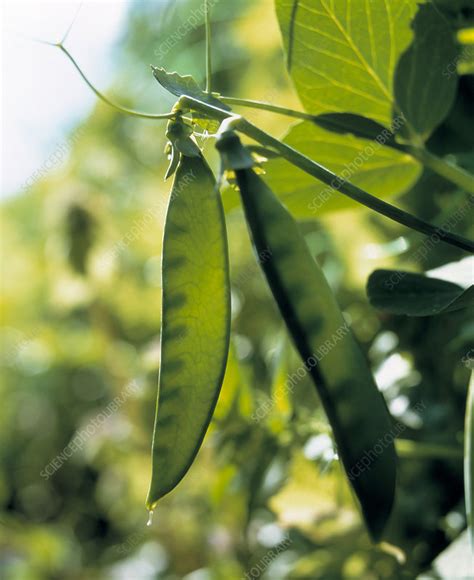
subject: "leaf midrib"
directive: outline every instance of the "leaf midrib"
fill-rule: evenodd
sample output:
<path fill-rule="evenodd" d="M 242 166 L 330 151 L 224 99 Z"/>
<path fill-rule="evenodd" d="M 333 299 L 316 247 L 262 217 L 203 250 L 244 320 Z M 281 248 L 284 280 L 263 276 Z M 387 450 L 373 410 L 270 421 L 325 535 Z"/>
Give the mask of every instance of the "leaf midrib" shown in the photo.
<path fill-rule="evenodd" d="M 373 80 L 389 103 L 395 108 L 396 104 L 394 97 L 390 92 L 387 86 L 373 68 L 368 62 L 342 24 L 324 0 L 319 0 L 327 15 L 337 28 L 346 42 L 346 46 L 350 48 L 362 67 Z M 295 27 L 298 10 L 301 5 L 299 0 L 293 0 L 291 10 L 288 38 L 288 68 L 290 72 L 292 67 L 295 41 Z M 390 71 L 393 67 L 393 29 L 392 14 L 387 5 L 386 0 L 384 0 L 384 4 L 387 11 L 387 16 L 390 38 Z M 369 15 L 367 15 L 368 19 L 369 34 L 371 39 L 371 50 L 373 50 L 373 31 Z M 304 5 L 305 9 L 312 13 L 311 7 Z M 350 6 L 350 0 L 348 0 L 348 9 Z"/>

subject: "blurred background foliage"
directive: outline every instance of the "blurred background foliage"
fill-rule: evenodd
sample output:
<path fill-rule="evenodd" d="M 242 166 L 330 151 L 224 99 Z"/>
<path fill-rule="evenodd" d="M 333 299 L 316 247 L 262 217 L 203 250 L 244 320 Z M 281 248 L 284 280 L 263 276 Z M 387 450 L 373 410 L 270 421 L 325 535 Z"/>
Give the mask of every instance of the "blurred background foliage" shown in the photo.
<path fill-rule="evenodd" d="M 468 373 L 465 356 L 473 346 L 474 323 L 461 311 L 432 318 L 411 319 L 379 314 L 369 306 L 363 290 L 366 278 L 376 267 L 396 267 L 424 271 L 463 258 L 462 252 L 440 243 L 421 261 L 413 259 L 424 239 L 366 211 L 338 212 L 301 225 L 371 363 L 394 418 L 403 424 L 398 501 L 387 539 L 406 553 L 404 566 L 397 551 L 371 546 L 341 470 L 326 419 L 310 382 L 303 378 L 289 395 L 284 383 L 300 364 L 254 260 L 240 209 L 228 213 L 233 285 L 233 345 L 225 382 L 213 424 L 195 464 L 178 488 L 159 504 L 152 527 L 146 527 L 145 499 L 150 473 L 150 450 L 159 363 L 161 238 L 169 184 L 162 181 L 166 167 L 164 129 L 161 123 L 124 117 L 99 102 L 91 115 L 71 136 L 70 159 L 20 195 L 2 203 L 2 371 L 0 417 L 0 576 L 13 580 L 122 578 L 208 580 L 241 578 L 344 579 L 413 578 L 465 528 L 462 482 L 462 431 Z M 268 0 L 215 3 L 213 14 L 215 85 L 218 92 L 300 107 L 286 75 L 273 3 Z M 153 111 L 168 111 L 174 100 L 156 84 L 156 98 L 144 102 L 142 88 L 152 83 L 149 62 L 204 80 L 203 20 L 163 56 L 160 46 L 194 10 L 203 12 L 199 0 L 182 0 L 158 9 L 152 1 L 131 4 L 128 30 L 116 48 L 117 81 L 108 90 L 119 102 Z M 474 92 L 473 77 L 462 76 L 454 109 L 428 143 L 435 153 L 453 152 L 472 165 L 474 133 L 466 131 Z M 449 183 L 426 171 L 421 180 L 397 202 L 424 218 L 440 224 L 466 197 Z M 118 396 L 119 406 L 48 479 L 39 473 Z M 246 117 L 277 136 L 285 133 L 289 121 L 262 111 L 245 110 Z M 470 235 L 468 216 L 455 227 L 460 234 Z M 216 165 L 210 139 L 204 149 Z M 132 380 L 137 387 L 129 396 L 123 393 Z"/>

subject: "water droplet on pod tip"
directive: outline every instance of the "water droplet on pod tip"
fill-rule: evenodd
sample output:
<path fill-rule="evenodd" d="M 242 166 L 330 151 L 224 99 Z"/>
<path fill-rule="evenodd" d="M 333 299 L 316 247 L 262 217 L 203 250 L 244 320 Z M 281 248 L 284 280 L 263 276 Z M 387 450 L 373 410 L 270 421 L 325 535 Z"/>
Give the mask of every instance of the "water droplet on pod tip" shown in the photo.
<path fill-rule="evenodd" d="M 146 525 L 149 527 L 152 525 L 153 517 L 153 510 L 150 510 L 148 516 L 148 520 Z"/>

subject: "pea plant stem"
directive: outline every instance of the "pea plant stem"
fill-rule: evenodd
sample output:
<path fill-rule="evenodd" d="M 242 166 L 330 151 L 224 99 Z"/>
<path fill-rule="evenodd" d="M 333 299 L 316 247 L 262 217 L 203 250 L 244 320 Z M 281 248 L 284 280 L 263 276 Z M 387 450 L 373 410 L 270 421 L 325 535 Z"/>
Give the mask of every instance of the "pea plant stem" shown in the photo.
<path fill-rule="evenodd" d="M 205 88 L 206 93 L 212 93 L 212 55 L 211 32 L 211 28 L 210 11 L 209 0 L 205 0 L 205 19 L 206 41 L 206 90 Z"/>
<path fill-rule="evenodd" d="M 219 95 L 219 100 L 230 105 L 234 105 L 239 106 L 267 111 L 290 117 L 296 118 L 304 120 L 314 121 L 315 115 L 301 111 L 299 111 L 265 102 L 261 101 L 245 99 L 223 96 Z"/>
<path fill-rule="evenodd" d="M 435 226 L 368 193 L 348 181 L 343 180 L 326 168 L 292 148 L 262 131 L 243 119 L 237 126 L 241 131 L 264 145 L 275 149 L 290 162 L 304 171 L 356 201 L 394 221 L 427 235 L 436 235 L 445 241 L 467 251 L 474 252 L 474 243 L 462 237 Z"/>
<path fill-rule="evenodd" d="M 232 127 L 263 145 L 279 152 L 281 156 L 297 167 L 357 202 L 400 224 L 429 236 L 437 236 L 445 242 L 469 252 L 474 252 L 474 243 L 456 234 L 435 226 L 400 209 L 366 192 L 348 181 L 342 179 L 328 169 L 296 150 L 263 131 L 243 118 L 191 97 L 183 96 L 178 100 L 178 108 L 191 109 L 202 112 L 212 116 L 221 121 L 228 119 L 232 121 Z"/>
<path fill-rule="evenodd" d="M 426 167 L 463 189 L 469 193 L 474 194 L 474 177 L 461 168 L 434 155 L 423 148 L 413 147 L 403 144 L 394 144 L 394 147 L 388 141 L 385 145 L 406 152 L 419 161 Z M 220 100 L 228 104 L 233 105 L 263 110 L 290 117 L 315 122 L 317 115 L 295 110 L 265 102 L 224 96 L 219 96 Z"/>
<path fill-rule="evenodd" d="M 474 177 L 465 170 L 434 155 L 423 148 L 418 148 L 408 147 L 407 151 L 424 165 L 439 175 L 450 181 L 469 193 L 474 194 Z"/>

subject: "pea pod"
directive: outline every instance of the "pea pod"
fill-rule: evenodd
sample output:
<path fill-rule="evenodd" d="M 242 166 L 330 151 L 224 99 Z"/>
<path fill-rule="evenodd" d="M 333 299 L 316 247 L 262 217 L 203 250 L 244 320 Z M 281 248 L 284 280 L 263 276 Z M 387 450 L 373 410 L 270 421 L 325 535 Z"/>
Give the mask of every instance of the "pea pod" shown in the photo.
<path fill-rule="evenodd" d="M 176 486 L 188 470 L 201 444 L 215 408 L 223 379 L 229 345 L 230 323 L 230 293 L 227 239 L 222 205 L 213 175 L 202 155 L 192 156 L 181 154 L 169 202 L 164 231 L 162 267 L 162 309 L 161 358 L 157 406 L 152 451 L 152 478 L 146 506 L 151 512 L 158 500 Z M 192 144 L 188 144 L 184 149 L 193 150 Z"/>
<path fill-rule="evenodd" d="M 464 475 L 465 497 L 466 512 L 471 549 L 474 553 L 474 460 L 474 371 L 471 371 L 470 379 L 467 396 L 466 407 L 465 430 L 464 463 Z"/>
<path fill-rule="evenodd" d="M 296 222 L 272 192 L 250 166 L 249 158 L 243 155 L 240 140 L 232 131 L 225 131 L 216 144 L 227 167 L 235 171 L 245 214 L 257 256 L 267 250 L 272 258 L 259 262 L 295 344 L 304 362 L 305 368 L 313 379 L 333 430 L 339 453 L 353 488 L 359 500 L 368 529 L 373 539 L 379 541 L 391 512 L 394 498 L 396 473 L 396 460 L 390 416 L 383 398 L 377 388 L 367 363 L 341 312 L 323 273 L 311 254 Z"/>

